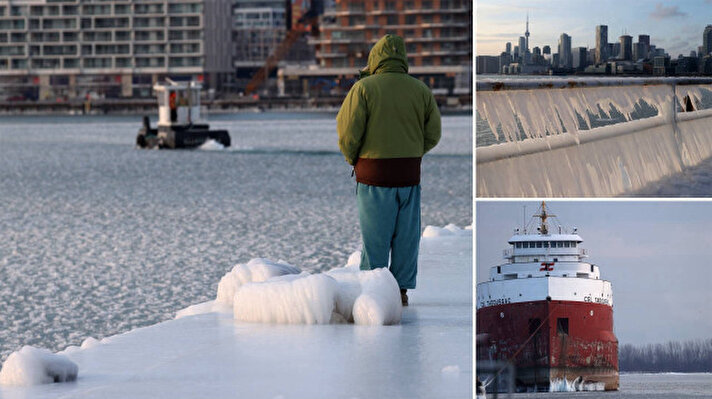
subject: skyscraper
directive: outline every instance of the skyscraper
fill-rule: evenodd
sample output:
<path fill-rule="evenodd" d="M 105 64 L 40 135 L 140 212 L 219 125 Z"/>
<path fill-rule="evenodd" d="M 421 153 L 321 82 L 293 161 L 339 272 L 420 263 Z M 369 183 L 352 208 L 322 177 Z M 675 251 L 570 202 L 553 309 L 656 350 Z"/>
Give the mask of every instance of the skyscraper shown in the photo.
<path fill-rule="evenodd" d="M 608 41 L 607 34 L 607 25 L 597 25 L 596 28 L 596 58 L 595 62 L 598 64 L 602 63 L 606 61 L 608 57 L 607 50 Z"/>
<path fill-rule="evenodd" d="M 648 54 L 650 50 L 650 36 L 648 35 L 639 35 L 638 38 L 638 53 L 636 57 L 638 59 L 642 59 L 640 58 L 646 59 L 648 58 Z"/>
<path fill-rule="evenodd" d="M 505 52 L 510 55 L 512 55 L 512 46 L 511 42 L 507 42 Z"/>
<path fill-rule="evenodd" d="M 712 54 L 712 25 L 707 25 L 703 33 L 703 45 L 704 55 Z"/>
<path fill-rule="evenodd" d="M 558 49 L 559 57 L 559 61 L 560 67 L 567 68 L 572 68 L 572 57 L 571 40 L 571 36 L 567 35 L 566 33 L 562 33 L 559 40 L 559 45 Z"/>
<path fill-rule="evenodd" d="M 524 36 L 520 36 L 522 37 L 519 37 L 519 54 L 522 59 L 523 59 L 526 53 L 527 48 L 526 45 L 526 39 Z"/>
<path fill-rule="evenodd" d="M 619 59 L 628 61 L 632 60 L 632 37 L 629 35 L 623 35 L 619 37 L 620 45 L 620 50 Z"/>

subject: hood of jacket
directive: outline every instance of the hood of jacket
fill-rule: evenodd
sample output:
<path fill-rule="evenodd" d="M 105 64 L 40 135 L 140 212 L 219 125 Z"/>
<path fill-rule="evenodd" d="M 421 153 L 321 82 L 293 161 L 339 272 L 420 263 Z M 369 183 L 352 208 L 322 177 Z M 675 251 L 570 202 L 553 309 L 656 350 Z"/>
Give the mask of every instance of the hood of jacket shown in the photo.
<path fill-rule="evenodd" d="M 369 54 L 368 61 L 368 71 L 372 74 L 393 72 L 408 73 L 408 65 L 406 51 L 404 42 L 402 38 L 396 35 L 387 34 L 383 37 L 374 45 Z"/>

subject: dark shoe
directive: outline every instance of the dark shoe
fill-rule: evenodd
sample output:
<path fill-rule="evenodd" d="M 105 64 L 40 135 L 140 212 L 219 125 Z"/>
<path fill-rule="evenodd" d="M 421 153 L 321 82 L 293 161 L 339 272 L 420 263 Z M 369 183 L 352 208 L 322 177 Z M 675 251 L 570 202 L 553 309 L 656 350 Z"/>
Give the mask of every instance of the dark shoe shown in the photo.
<path fill-rule="evenodd" d="M 404 306 L 408 306 L 408 297 L 406 293 L 407 291 L 406 289 L 402 289 L 400 290 L 401 294 L 402 305 Z"/>

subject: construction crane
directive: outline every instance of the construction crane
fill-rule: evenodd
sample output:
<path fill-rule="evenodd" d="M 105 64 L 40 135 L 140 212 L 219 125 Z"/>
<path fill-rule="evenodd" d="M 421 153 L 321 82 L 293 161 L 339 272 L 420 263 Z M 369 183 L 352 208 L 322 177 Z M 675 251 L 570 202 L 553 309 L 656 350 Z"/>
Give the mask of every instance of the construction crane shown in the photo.
<path fill-rule="evenodd" d="M 307 12 L 300 16 L 296 23 L 292 24 L 292 0 L 285 0 L 286 14 L 286 21 L 287 33 L 283 41 L 277 46 L 269 57 L 265 60 L 265 64 L 254 74 L 246 87 L 245 93 L 248 95 L 256 92 L 269 76 L 297 41 L 305 32 L 309 32 L 313 35 L 318 35 L 319 31 L 318 17 L 323 13 L 323 0 L 311 0 L 309 8 Z"/>

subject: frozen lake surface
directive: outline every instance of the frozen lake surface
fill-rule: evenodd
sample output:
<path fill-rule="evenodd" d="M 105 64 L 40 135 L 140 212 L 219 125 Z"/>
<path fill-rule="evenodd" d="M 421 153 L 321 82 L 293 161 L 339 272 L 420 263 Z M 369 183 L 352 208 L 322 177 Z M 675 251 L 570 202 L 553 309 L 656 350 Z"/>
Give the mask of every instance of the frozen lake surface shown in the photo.
<path fill-rule="evenodd" d="M 171 319 L 178 309 L 214 298 L 219 278 L 236 264 L 257 257 L 283 259 L 305 270 L 323 270 L 344 265 L 349 254 L 361 247 L 355 201 L 355 184 L 338 149 L 333 114 L 306 113 L 298 114 L 249 113 L 211 117 L 211 127 L 230 130 L 234 148 L 223 151 L 150 151 L 134 149 L 135 134 L 140 125 L 139 117 L 3 117 L 0 121 L 0 302 L 0 361 L 25 344 L 57 350 L 80 343 L 87 337 L 101 338 Z M 472 116 L 443 117 L 443 138 L 440 145 L 423 159 L 422 225 L 472 224 Z"/>
<path fill-rule="evenodd" d="M 446 236 L 425 237 L 421 240 L 419 287 L 410 293 L 410 307 L 403 308 L 401 324 L 388 326 L 369 326 L 349 324 L 311 325 L 259 324 L 239 322 L 233 319 L 231 312 L 211 312 L 183 317 L 88 344 L 82 349 L 70 348 L 64 354 L 80 368 L 77 382 L 21 387 L 0 385 L 0 397 L 6 399 L 23 398 L 174 398 L 178 397 L 213 398 L 472 398 L 472 232 L 459 230 Z"/>
<path fill-rule="evenodd" d="M 609 392 L 566 392 L 514 394 L 511 398 L 518 399 L 552 398 L 557 399 L 638 399 L 709 398 L 712 391 L 712 373 L 661 373 L 655 374 L 621 373 L 620 378 L 620 390 Z M 507 398 L 506 394 L 499 397 Z"/>

